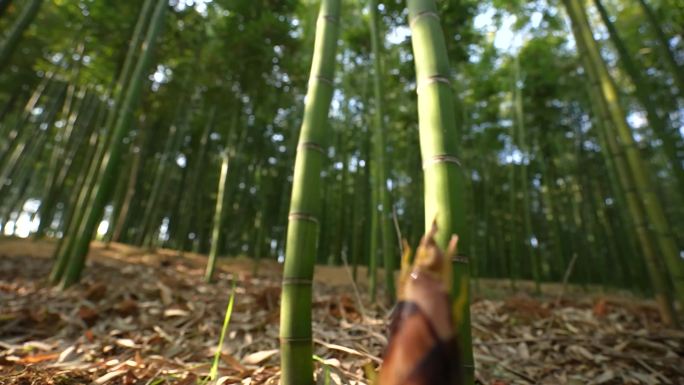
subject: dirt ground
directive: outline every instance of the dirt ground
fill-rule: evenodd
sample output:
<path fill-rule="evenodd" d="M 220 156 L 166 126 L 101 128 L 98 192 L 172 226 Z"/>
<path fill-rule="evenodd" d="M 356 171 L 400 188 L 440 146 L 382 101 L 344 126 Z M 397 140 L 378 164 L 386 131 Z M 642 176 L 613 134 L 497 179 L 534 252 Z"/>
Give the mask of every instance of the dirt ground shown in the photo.
<path fill-rule="evenodd" d="M 281 265 L 273 261 L 262 261 L 255 276 L 252 261 L 245 258 L 221 258 L 215 285 L 201 282 L 206 256 L 169 250 L 146 251 L 117 243 L 108 248 L 94 242 L 82 283 L 62 292 L 49 286 L 45 280 L 50 268 L 54 242 L 0 238 L 0 384 L 146 384 L 197 384 L 210 370 L 233 280 L 237 281 L 234 311 L 222 349 L 218 383 L 227 384 L 277 384 L 279 379 L 278 330 Z M 530 283 L 519 283 L 517 292 L 510 289 L 508 282 L 481 279 L 471 307 L 477 380 L 483 384 L 684 384 L 684 332 L 663 328 L 652 302 L 622 293 L 600 294 L 595 290 L 544 284 L 542 297 L 527 295 Z M 346 267 L 316 267 L 314 287 L 314 342 L 318 383 L 369 384 L 368 373 L 378 368 L 386 341 L 386 308 L 371 303 L 366 295 L 365 269 L 360 269 L 356 286 Z"/>

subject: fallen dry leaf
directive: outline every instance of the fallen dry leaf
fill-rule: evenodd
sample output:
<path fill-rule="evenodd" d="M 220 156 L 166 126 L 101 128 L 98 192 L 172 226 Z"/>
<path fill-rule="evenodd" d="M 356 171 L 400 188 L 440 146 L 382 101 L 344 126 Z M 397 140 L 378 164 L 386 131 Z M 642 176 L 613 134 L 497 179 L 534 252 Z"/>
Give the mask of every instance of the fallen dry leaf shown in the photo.
<path fill-rule="evenodd" d="M 242 359 L 242 363 L 249 365 L 257 365 L 277 354 L 278 354 L 279 350 L 277 349 L 272 349 L 270 350 L 260 351 L 248 355 Z"/>
<path fill-rule="evenodd" d="M 98 320 L 99 316 L 98 312 L 94 309 L 88 306 L 81 306 L 78 311 L 78 316 L 81 320 L 85 322 L 85 324 L 89 326 L 93 326 L 97 320 Z"/>
<path fill-rule="evenodd" d="M 217 271 L 217 282 L 211 286 L 201 283 L 206 257 L 188 253 L 182 259 L 171 249 L 146 254 L 136 248 L 114 243 L 108 251 L 95 242 L 82 286 L 62 292 L 45 286 L 42 280 L 49 273 L 51 244 L 38 241 L 34 245 L 46 247 L 44 256 L 24 254 L 26 241 L 16 241 L 17 247 L 0 246 L 7 256 L 0 258 L 0 379 L 10 378 L 10 384 L 51 384 L 58 375 L 67 384 L 90 384 L 98 380 L 113 384 L 145 384 L 163 380 L 176 385 L 193 385 L 210 370 L 212 352 L 217 343 L 230 286 L 230 278 L 252 270 L 251 262 L 240 259 L 221 259 Z M 484 385 L 560 384 L 609 385 L 684 384 L 684 333 L 662 328 L 654 302 L 603 293 L 608 312 L 595 314 L 593 294 L 567 292 L 559 306 L 554 306 L 555 293 L 539 297 L 512 295 L 507 282 L 481 279 L 480 284 L 494 294 L 473 300 L 471 311 L 477 379 Z M 370 303 L 365 286 L 358 287 L 364 311 L 363 323 L 357 316 L 359 307 L 352 286 L 334 282 L 350 276 L 341 268 L 327 267 L 318 271 L 314 287 L 313 332 L 315 354 L 324 359 L 333 375 L 330 380 L 345 384 L 368 385 L 377 371 L 386 342 L 386 309 Z M 224 346 L 230 356 L 222 355 L 219 367 L 220 378 L 227 384 L 275 385 L 279 382 L 278 335 L 280 264 L 263 260 L 257 277 L 243 274 L 245 280 L 238 282 L 236 305 Z M 137 311 L 118 313 L 117 307 L 128 298 L 136 303 Z M 323 364 L 316 363 L 320 379 Z M 32 359 L 40 362 L 20 363 Z"/>
<path fill-rule="evenodd" d="M 607 315 L 608 311 L 608 306 L 606 301 L 603 297 L 597 301 L 593 307 L 593 314 L 598 317 L 603 317 Z"/>
<path fill-rule="evenodd" d="M 59 353 L 46 353 L 42 354 L 31 355 L 24 357 L 17 361 L 18 363 L 23 364 L 34 364 L 39 363 L 45 361 L 55 360 L 59 357 Z"/>

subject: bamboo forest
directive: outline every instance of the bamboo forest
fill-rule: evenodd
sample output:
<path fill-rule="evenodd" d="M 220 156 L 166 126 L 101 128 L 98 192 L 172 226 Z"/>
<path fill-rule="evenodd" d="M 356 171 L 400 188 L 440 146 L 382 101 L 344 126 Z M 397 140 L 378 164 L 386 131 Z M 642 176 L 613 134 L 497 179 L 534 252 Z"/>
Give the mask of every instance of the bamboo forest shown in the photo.
<path fill-rule="evenodd" d="M 180 385 L 209 384 L 278 385 L 349 384 L 353 385 L 684 384 L 684 1 L 677 0 L 0 0 L 0 385 Z"/>

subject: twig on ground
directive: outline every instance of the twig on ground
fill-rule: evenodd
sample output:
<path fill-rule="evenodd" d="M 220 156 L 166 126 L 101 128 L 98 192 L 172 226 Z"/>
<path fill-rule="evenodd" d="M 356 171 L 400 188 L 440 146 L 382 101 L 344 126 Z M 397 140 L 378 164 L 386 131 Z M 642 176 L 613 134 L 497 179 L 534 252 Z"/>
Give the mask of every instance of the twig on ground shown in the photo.
<path fill-rule="evenodd" d="M 530 383 L 535 384 L 537 383 L 534 379 L 530 377 L 523 373 L 513 369 L 502 363 L 499 363 L 498 366 L 499 366 L 505 370 L 508 371 L 513 374 Z"/>
<path fill-rule="evenodd" d="M 569 278 L 574 268 L 575 263 L 578 257 L 578 253 L 574 253 L 572 258 L 567 268 L 563 278 L 561 289 L 555 302 L 555 306 L 557 307 L 560 303 L 565 291 Z"/>
<path fill-rule="evenodd" d="M 354 291 L 356 299 L 362 319 L 362 322 L 365 322 L 367 318 L 367 314 L 363 305 L 362 299 L 352 273 L 348 265 L 346 254 L 342 253 L 341 255 L 345 270 L 348 275 Z"/>

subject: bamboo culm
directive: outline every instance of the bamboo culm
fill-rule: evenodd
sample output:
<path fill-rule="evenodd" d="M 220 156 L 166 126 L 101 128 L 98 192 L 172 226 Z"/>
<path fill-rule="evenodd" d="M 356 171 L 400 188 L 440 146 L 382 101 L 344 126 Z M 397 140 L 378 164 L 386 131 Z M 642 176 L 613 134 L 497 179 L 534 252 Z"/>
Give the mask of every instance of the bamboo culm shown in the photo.
<path fill-rule="evenodd" d="M 12 56 L 25 31 L 36 17 L 44 0 L 28 0 L 23 6 L 19 15 L 6 34 L 4 38 L 0 43 L 0 72 L 9 63 Z"/>
<path fill-rule="evenodd" d="M 416 68 L 420 142 L 424 176 L 425 230 L 429 229 L 435 220 L 439 230 L 435 237 L 437 243 L 444 251 L 453 234 L 457 234 L 463 239 L 459 247 L 463 250 L 468 250 L 468 232 L 465 221 L 466 215 L 464 189 L 464 176 L 460 168 L 460 162 L 456 156 L 456 143 L 457 131 L 452 90 L 450 86 L 446 43 L 439 19 L 437 8 L 434 0 L 408 0 L 409 22 L 412 34 L 411 38 Z M 474 385 L 474 370 L 471 337 L 469 279 L 468 265 L 464 258 L 457 258 L 453 268 L 452 289 L 452 299 L 454 306 L 454 320 L 460 346 L 465 385 Z"/>
<path fill-rule="evenodd" d="M 391 246 L 393 239 L 393 234 L 391 222 L 391 204 L 387 186 L 387 167 L 385 137 L 386 130 L 384 122 L 384 95 L 382 79 L 384 73 L 381 58 L 381 48 L 378 21 L 377 0 L 371 0 L 369 4 L 370 14 L 369 12 L 372 53 L 373 51 L 374 117 L 373 153 L 375 160 L 375 181 L 373 185 L 377 190 L 377 202 L 380 206 L 375 206 L 372 210 L 377 211 L 381 240 L 382 252 L 385 276 L 385 293 L 388 304 L 394 302 L 395 296 L 394 272 L 398 255 L 393 254 L 394 251 Z"/>
<path fill-rule="evenodd" d="M 620 146 L 624 148 L 627 166 L 639 199 L 643 204 L 645 216 L 643 224 L 650 227 L 667 267 L 675 289 L 676 297 L 680 302 L 684 304 L 684 261 L 680 257 L 678 248 L 659 198 L 654 190 L 647 164 L 643 160 L 631 131 L 626 121 L 626 115 L 620 103 L 617 88 L 609 73 L 606 65 L 601 56 L 597 45 L 592 35 L 586 13 L 579 2 L 564 0 L 566 6 L 576 26 L 575 30 L 582 41 L 586 54 L 588 65 L 587 71 L 593 70 L 596 81 L 600 86 L 601 93 L 605 102 L 607 117 L 616 131 L 610 134 L 616 138 Z"/>
<path fill-rule="evenodd" d="M 320 180 L 321 169 L 327 153 L 325 145 L 326 129 L 328 113 L 333 93 L 335 58 L 339 24 L 340 0 L 323 0 L 319 11 L 309 85 L 295 163 L 288 224 L 281 302 L 280 334 L 281 350 L 281 384 L 286 385 L 306 385 L 313 384 L 313 353 L 311 323 L 312 283 L 321 211 Z"/>
<path fill-rule="evenodd" d="M 119 164 L 123 149 L 122 141 L 134 116 L 134 110 L 138 104 L 145 74 L 155 47 L 157 39 L 164 21 L 164 15 L 168 5 L 165 0 L 158 0 L 152 17 L 150 26 L 141 48 L 140 56 L 131 77 L 129 85 L 116 123 L 113 127 L 112 137 L 107 154 L 100 168 L 101 181 L 95 188 L 92 200 L 89 205 L 87 214 L 84 218 L 84 223 L 79 228 L 79 236 L 75 247 L 75 251 L 71 257 L 61 283 L 63 287 L 67 287 L 79 280 L 83 268 L 89 245 L 101 217 L 115 181 Z"/>

